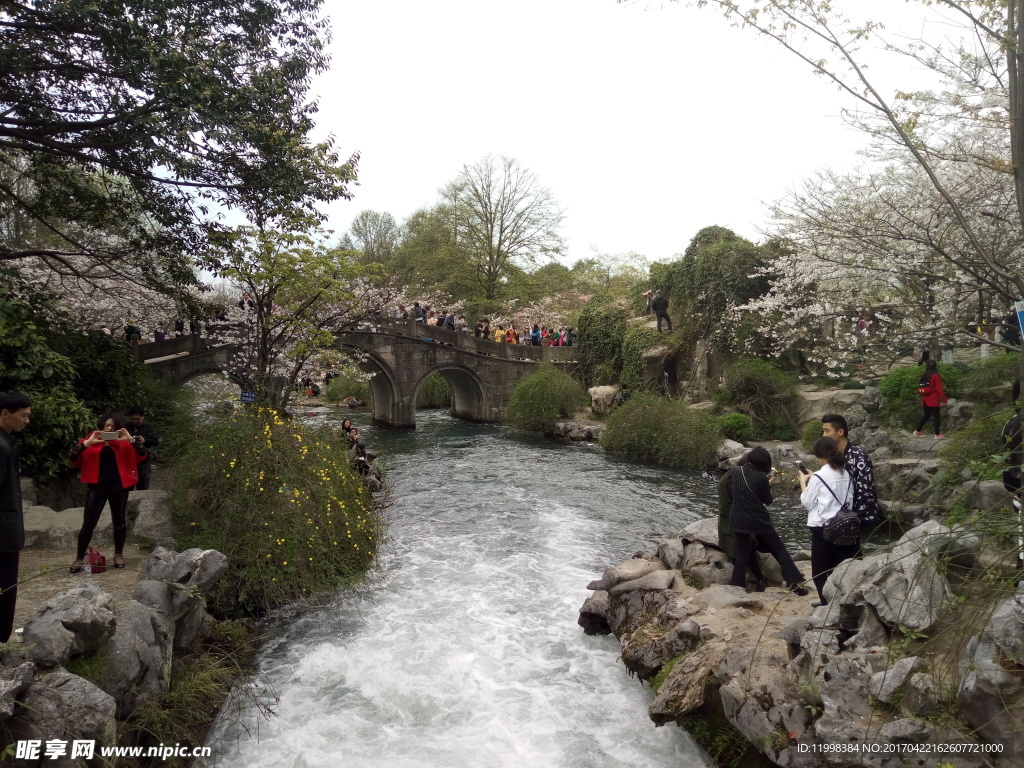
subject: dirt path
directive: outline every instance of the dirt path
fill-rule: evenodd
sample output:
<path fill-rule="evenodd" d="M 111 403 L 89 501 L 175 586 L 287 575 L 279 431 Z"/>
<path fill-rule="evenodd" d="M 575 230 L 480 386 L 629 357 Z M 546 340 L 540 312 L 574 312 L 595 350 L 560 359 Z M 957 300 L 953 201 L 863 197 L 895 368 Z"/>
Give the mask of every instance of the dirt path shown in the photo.
<path fill-rule="evenodd" d="M 139 578 L 139 570 L 149 555 L 128 544 L 125 549 L 126 569 L 112 569 L 113 552 L 102 552 L 108 559 L 107 569 L 103 574 L 69 574 L 69 568 L 74 558 L 74 552 L 62 550 L 26 549 L 20 553 L 20 574 L 14 625 L 16 629 L 23 627 L 46 601 L 61 592 L 84 583 L 94 583 L 113 596 L 116 603 L 129 599 Z"/>

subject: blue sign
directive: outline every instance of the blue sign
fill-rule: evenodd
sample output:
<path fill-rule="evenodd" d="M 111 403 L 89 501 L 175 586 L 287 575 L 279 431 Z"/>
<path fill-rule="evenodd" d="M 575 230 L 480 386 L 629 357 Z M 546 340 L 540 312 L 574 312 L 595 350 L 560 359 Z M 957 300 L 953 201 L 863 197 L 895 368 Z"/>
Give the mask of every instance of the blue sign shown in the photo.
<path fill-rule="evenodd" d="M 1024 334 L 1024 301 L 1017 301 L 1014 306 L 1016 311 L 1019 324 L 1021 328 L 1022 334 Z"/>
<path fill-rule="evenodd" d="M 241 402 L 246 403 L 256 403 L 256 392 L 252 391 L 242 391 L 240 398 Z"/>

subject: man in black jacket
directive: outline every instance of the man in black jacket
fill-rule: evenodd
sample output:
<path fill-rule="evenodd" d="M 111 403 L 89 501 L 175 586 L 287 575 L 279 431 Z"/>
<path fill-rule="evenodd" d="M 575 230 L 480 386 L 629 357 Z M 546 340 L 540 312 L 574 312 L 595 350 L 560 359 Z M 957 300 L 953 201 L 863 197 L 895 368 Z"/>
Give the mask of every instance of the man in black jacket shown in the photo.
<path fill-rule="evenodd" d="M 656 291 L 651 302 L 651 307 L 655 314 L 657 322 L 657 332 L 662 333 L 662 319 L 667 323 L 667 331 L 672 332 L 672 322 L 667 313 L 668 301 L 660 291 Z"/>
<path fill-rule="evenodd" d="M 152 449 L 159 445 L 159 439 L 151 425 L 145 422 L 145 412 L 141 406 L 133 406 L 129 412 L 129 424 L 125 427 L 133 437 L 140 435 L 144 438 L 143 446 L 147 449 L 147 458 L 138 465 L 138 482 L 133 490 L 148 490 L 150 485 L 152 465 L 151 461 Z"/>
<path fill-rule="evenodd" d="M 29 424 L 31 412 L 31 398 L 21 393 L 13 393 L 0 397 L 0 643 L 6 643 L 12 633 L 16 603 L 20 553 L 25 541 L 18 452 L 10 433 L 20 432 Z"/>

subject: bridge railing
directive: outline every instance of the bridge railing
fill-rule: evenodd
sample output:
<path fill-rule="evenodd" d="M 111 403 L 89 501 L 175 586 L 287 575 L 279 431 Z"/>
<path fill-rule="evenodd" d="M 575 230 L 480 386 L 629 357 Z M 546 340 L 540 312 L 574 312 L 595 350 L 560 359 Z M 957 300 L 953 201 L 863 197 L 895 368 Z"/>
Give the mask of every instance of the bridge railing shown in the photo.
<path fill-rule="evenodd" d="M 416 322 L 412 319 L 381 318 L 366 319 L 358 325 L 359 329 L 374 332 L 420 339 L 426 341 L 447 344 L 456 348 L 506 359 L 537 361 L 548 361 L 562 363 L 577 361 L 578 347 L 534 346 L 527 344 L 510 344 L 477 337 L 469 333 L 449 330 Z"/>
<path fill-rule="evenodd" d="M 197 335 L 184 335 L 163 340 L 145 343 L 133 347 L 136 361 L 141 363 L 152 359 L 185 353 L 197 353 L 205 351 L 208 347 L 209 340 Z"/>

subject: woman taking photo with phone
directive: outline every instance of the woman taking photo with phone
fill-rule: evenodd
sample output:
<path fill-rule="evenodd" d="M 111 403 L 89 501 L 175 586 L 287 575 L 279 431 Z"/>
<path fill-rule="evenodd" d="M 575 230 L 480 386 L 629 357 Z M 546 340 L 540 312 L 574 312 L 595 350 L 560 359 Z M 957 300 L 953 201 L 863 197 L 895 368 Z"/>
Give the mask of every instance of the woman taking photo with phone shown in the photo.
<path fill-rule="evenodd" d="M 807 525 L 811 535 L 811 558 L 812 578 L 820 600 L 814 606 L 826 604 L 822 589 L 835 567 L 845 560 L 856 556 L 859 548 L 859 542 L 845 545 L 829 542 L 824 535 L 825 525 L 837 515 L 844 505 L 852 503 L 853 493 L 849 475 L 845 470 L 845 456 L 831 437 L 820 437 L 813 444 L 812 452 L 818 460 L 820 467 L 813 475 L 800 463 L 801 502 L 808 512 Z"/>
<path fill-rule="evenodd" d="M 109 500 L 113 524 L 115 551 L 114 567 L 120 569 L 125 567 L 123 552 L 127 534 L 126 509 L 129 491 L 138 481 L 138 465 L 147 455 L 141 435 L 133 438 L 126 430 L 124 416 L 108 412 L 98 419 L 98 429 L 87 436 L 70 452 L 69 461 L 80 470 L 80 480 L 88 486 L 84 509 L 84 521 L 78 537 L 76 560 L 70 568 L 70 573 L 81 573 L 84 557 L 104 507 Z"/>
<path fill-rule="evenodd" d="M 790 590 L 800 596 L 808 595 L 808 590 L 803 584 L 803 577 L 776 531 L 766 506 L 774 502 L 771 490 L 774 480 L 771 455 L 764 447 L 756 447 L 746 455 L 747 463 L 736 467 L 733 473 L 730 525 L 737 538 L 737 551 L 730 585 L 746 587 L 746 571 L 753 543 L 753 535 L 764 546 L 779 563 L 783 577 Z"/>

